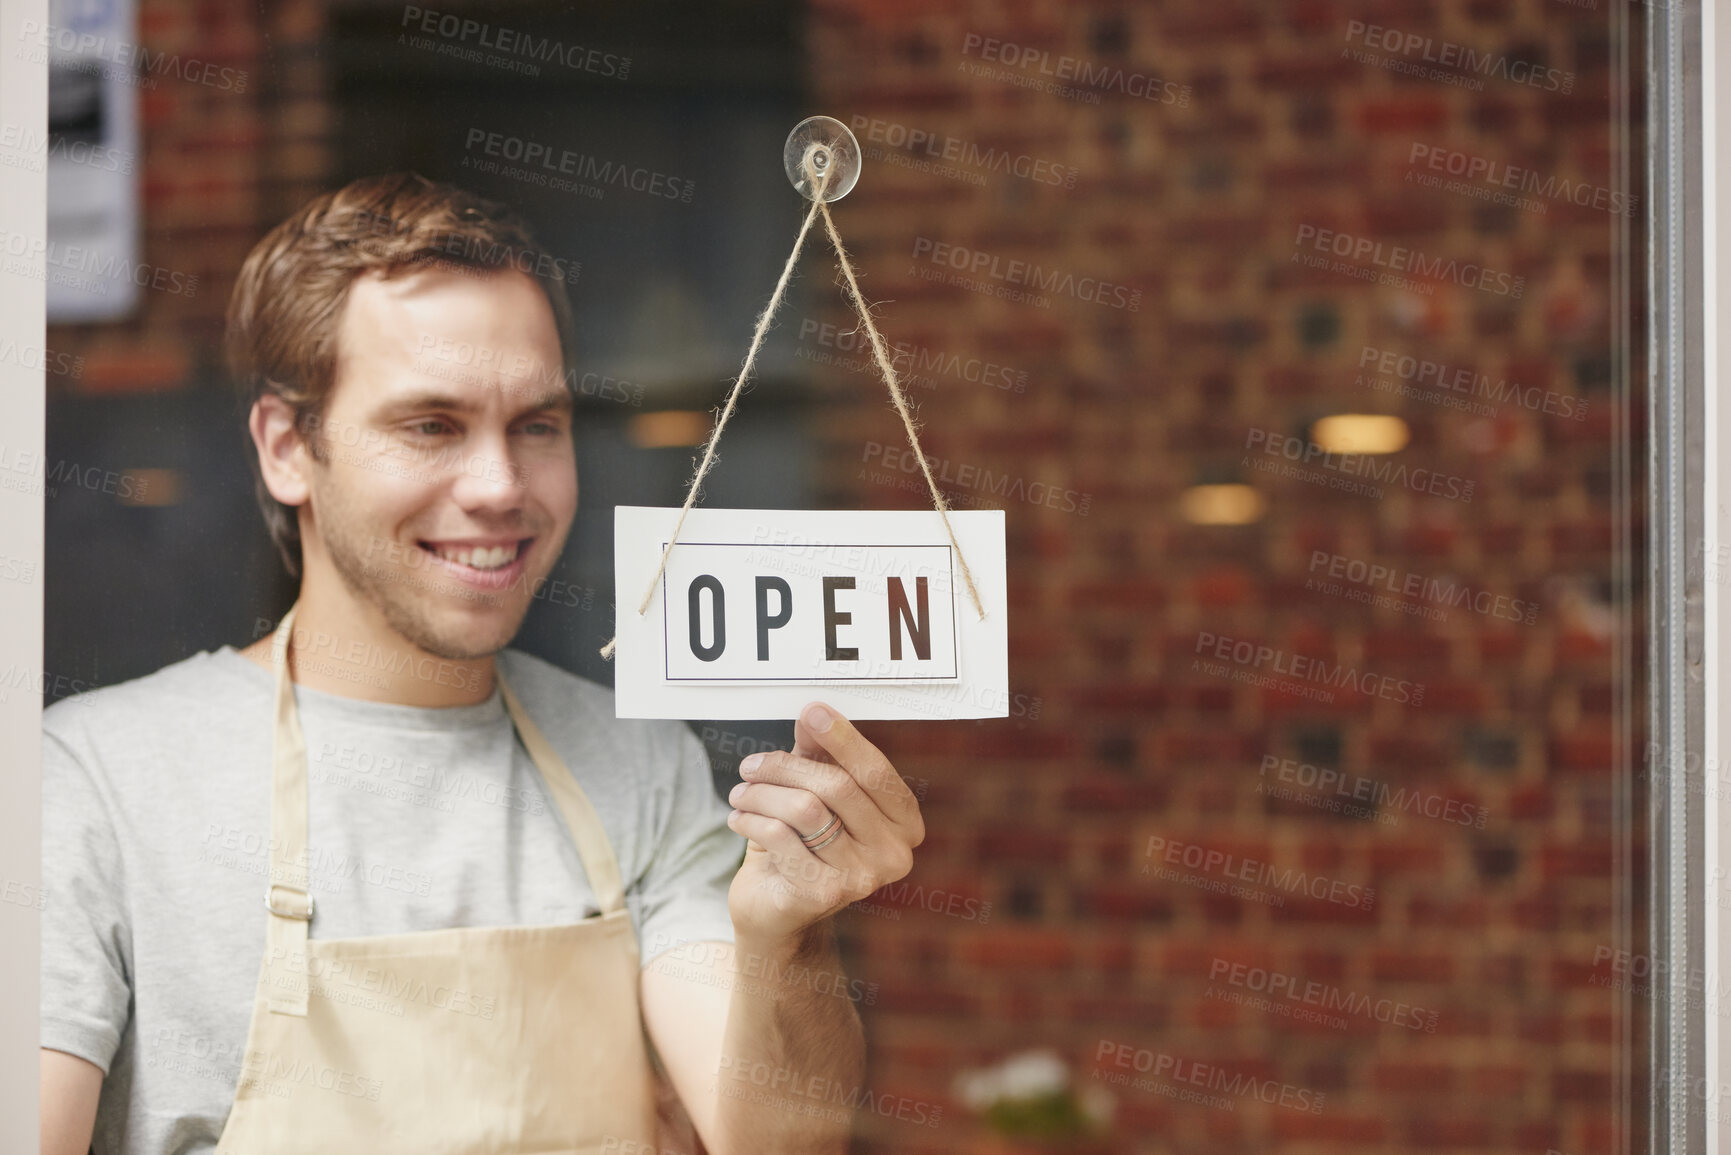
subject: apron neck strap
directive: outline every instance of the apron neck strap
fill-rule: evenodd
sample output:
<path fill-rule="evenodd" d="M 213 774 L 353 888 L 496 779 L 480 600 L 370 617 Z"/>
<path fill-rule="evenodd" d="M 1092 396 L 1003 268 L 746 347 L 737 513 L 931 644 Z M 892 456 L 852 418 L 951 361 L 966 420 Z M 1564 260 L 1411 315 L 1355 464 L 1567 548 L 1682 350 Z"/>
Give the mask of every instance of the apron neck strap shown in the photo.
<path fill-rule="evenodd" d="M 287 668 L 287 654 L 298 601 L 284 616 L 273 637 L 272 660 L 276 683 L 274 712 L 270 883 L 266 895 L 270 947 L 303 954 L 314 906 L 308 878 L 307 829 L 307 750 Z M 526 712 L 495 662 L 494 675 L 509 716 L 518 735 L 565 820 L 602 914 L 611 914 L 624 909 L 624 888 L 617 860 L 600 818 L 572 773 Z M 282 996 L 287 1013 L 305 1014 L 306 989 Z"/>
<path fill-rule="evenodd" d="M 624 909 L 624 890 L 621 873 L 612 847 L 597 813 L 572 773 L 530 717 L 509 685 L 495 660 L 494 675 L 518 735 L 563 815 L 602 913 L 610 914 Z"/>

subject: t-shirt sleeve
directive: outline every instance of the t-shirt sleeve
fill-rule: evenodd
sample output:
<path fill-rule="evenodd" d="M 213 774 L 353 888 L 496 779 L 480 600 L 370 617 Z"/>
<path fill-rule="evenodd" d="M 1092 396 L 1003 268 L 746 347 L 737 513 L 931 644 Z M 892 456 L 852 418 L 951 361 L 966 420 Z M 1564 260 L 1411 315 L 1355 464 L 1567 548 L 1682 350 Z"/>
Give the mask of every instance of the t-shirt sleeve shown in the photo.
<path fill-rule="evenodd" d="M 728 906 L 728 891 L 745 853 L 745 839 L 731 830 L 725 821 L 731 808 L 714 793 L 707 750 L 688 727 L 675 723 L 668 728 L 676 732 L 673 753 L 676 768 L 670 813 L 638 891 L 641 964 L 646 966 L 656 955 L 684 943 L 704 941 L 733 942 L 734 933 Z"/>
<path fill-rule="evenodd" d="M 108 797 L 97 775 L 59 737 L 45 731 L 42 746 L 42 880 L 40 1046 L 79 1056 L 108 1072 L 128 1019 L 131 996 L 131 925 L 126 903 L 123 863 Z"/>

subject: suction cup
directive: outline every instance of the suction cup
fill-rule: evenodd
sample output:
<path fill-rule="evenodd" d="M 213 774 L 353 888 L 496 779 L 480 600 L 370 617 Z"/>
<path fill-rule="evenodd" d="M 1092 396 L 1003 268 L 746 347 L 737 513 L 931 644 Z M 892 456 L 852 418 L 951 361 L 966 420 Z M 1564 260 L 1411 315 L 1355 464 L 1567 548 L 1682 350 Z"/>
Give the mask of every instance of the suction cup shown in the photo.
<path fill-rule="evenodd" d="M 809 200 L 818 200 L 817 188 L 822 186 L 822 200 L 833 202 L 846 195 L 857 183 L 861 167 L 861 154 L 856 138 L 843 122 L 827 116 L 814 116 L 801 121 L 790 134 L 784 148 L 784 166 L 789 179 L 797 191 Z"/>

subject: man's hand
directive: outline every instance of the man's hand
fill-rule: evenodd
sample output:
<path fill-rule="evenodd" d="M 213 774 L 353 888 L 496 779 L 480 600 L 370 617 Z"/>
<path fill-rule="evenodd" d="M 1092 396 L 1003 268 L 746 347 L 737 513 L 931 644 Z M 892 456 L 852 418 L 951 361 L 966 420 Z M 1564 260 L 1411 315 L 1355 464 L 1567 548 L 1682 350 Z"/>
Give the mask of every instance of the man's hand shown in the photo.
<path fill-rule="evenodd" d="M 847 720 L 821 703 L 812 703 L 796 722 L 793 751 L 751 755 L 740 764 L 743 781 L 730 792 L 730 828 L 748 838 L 746 856 L 729 889 L 730 912 L 739 941 L 771 943 L 789 939 L 852 903 L 905 876 L 912 866 L 912 850 L 924 840 L 924 825 L 915 796 L 885 756 Z M 800 837 L 817 833 L 833 815 L 838 816 L 844 832 L 815 851 L 806 848 Z"/>
<path fill-rule="evenodd" d="M 838 1088 L 855 1099 L 866 1090 L 863 1029 L 838 958 L 831 917 L 838 909 L 907 874 L 925 830 L 916 798 L 881 752 L 835 711 L 814 702 L 796 722 L 794 750 L 751 756 L 740 765 L 744 781 L 731 792 L 730 828 L 748 839 L 746 854 L 728 893 L 735 942 L 710 944 L 690 963 L 674 952 L 643 969 L 643 1018 L 706 1148 L 720 1155 L 828 1154 L 846 1151 L 852 1110 L 791 1110 L 783 1096 L 760 1096 L 741 1074 L 767 1072 L 780 1083 L 797 1079 L 801 1088 Z M 834 814 L 836 820 L 814 852 L 800 838 L 823 829 Z M 807 1094 L 807 1107 L 828 1102 Z"/>

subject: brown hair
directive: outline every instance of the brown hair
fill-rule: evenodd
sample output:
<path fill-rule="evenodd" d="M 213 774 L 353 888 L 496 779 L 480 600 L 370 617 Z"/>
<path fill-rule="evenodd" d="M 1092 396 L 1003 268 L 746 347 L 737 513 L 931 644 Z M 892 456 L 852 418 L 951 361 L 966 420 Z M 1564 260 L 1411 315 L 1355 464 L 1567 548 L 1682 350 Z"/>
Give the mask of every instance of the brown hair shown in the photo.
<path fill-rule="evenodd" d="M 281 397 L 294 408 L 296 430 L 318 457 L 321 443 L 316 434 L 334 381 L 338 330 L 350 285 L 363 273 L 445 264 L 480 271 L 515 269 L 531 274 L 551 306 L 565 362 L 571 361 L 571 310 L 564 288 L 566 262 L 548 255 L 521 219 L 498 203 L 410 172 L 364 178 L 312 200 L 261 239 L 244 262 L 228 304 L 226 345 L 229 364 L 248 410 L 266 391 Z M 295 509 L 276 500 L 265 485 L 256 452 L 249 452 L 256 494 L 271 536 L 291 575 L 300 573 L 300 541 Z"/>

